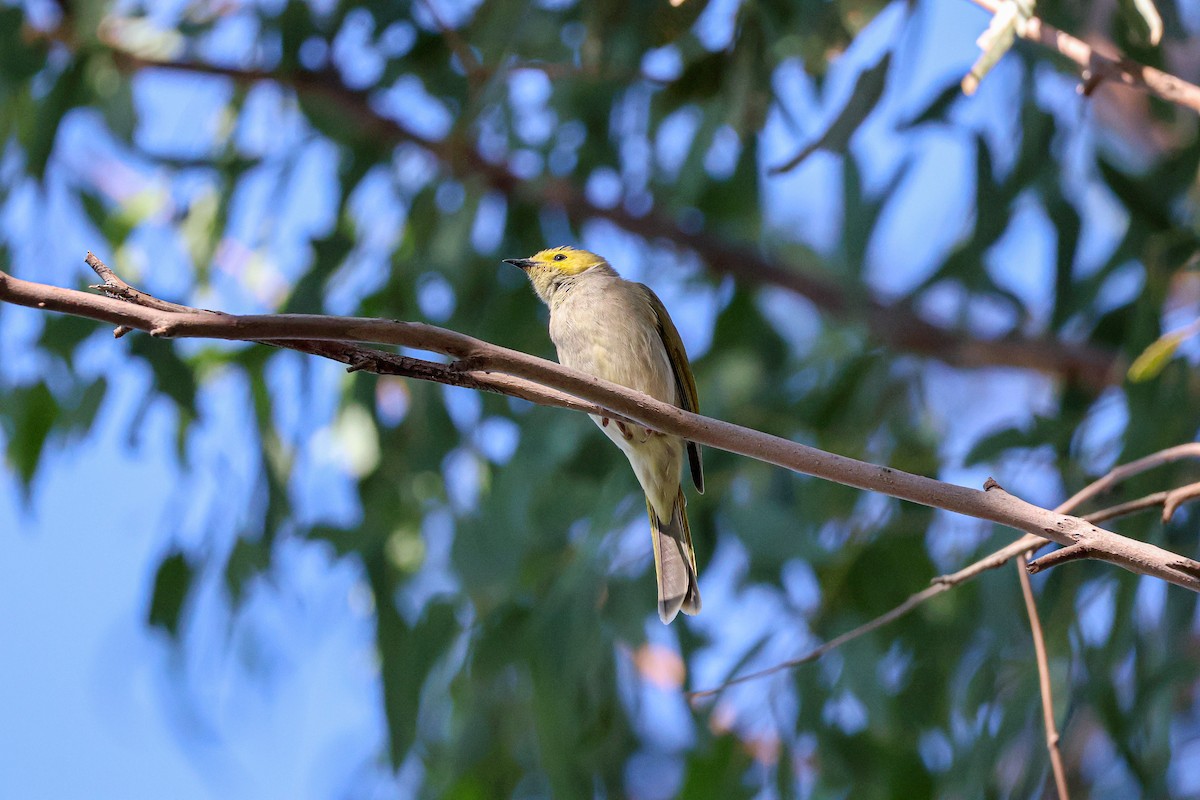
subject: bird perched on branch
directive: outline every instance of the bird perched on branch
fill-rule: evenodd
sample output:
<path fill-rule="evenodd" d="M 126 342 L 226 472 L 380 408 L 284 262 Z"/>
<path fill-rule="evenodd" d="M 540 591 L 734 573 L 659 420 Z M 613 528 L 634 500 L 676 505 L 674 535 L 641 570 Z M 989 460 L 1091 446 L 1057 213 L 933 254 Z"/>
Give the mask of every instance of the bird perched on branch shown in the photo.
<path fill-rule="evenodd" d="M 680 335 L 662 302 L 646 285 L 622 279 L 604 258 L 587 251 L 566 246 L 540 251 L 530 258 L 504 260 L 525 271 L 537 295 L 550 309 L 549 332 L 561 363 L 693 412 L 698 412 L 696 385 Z M 591 415 L 606 435 L 625 453 L 647 498 L 658 587 L 658 615 L 667 624 L 681 611 L 695 615 L 701 608 L 696 566 L 680 478 L 685 449 L 696 489 L 703 493 L 703 472 L 699 445 L 676 436 L 656 432 L 641 425 Z"/>

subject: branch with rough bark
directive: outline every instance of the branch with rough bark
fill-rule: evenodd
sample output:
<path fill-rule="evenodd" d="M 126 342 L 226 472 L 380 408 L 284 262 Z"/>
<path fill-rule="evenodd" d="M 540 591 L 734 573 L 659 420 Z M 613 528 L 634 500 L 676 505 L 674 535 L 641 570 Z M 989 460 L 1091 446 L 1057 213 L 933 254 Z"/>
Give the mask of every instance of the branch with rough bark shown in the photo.
<path fill-rule="evenodd" d="M 539 358 L 428 324 L 380 319 L 292 314 L 239 316 L 178 306 L 141 295 L 124 283 L 109 278 L 100 288 L 106 296 L 24 281 L 0 271 L 0 301 L 89 318 L 164 338 L 205 338 L 257 342 L 333 357 L 357 370 L 376 371 L 382 363 L 397 374 L 519 396 L 536 403 L 570 407 L 629 419 L 652 429 L 830 481 L 989 521 L 1084 551 L 1089 559 L 1104 561 L 1200 592 L 1200 562 L 1098 527 L 1086 521 L 1035 506 L 1013 496 L 990 480 L 981 491 L 830 453 L 746 427 L 684 411 L 631 390 Z M 402 361 L 360 343 L 397 345 L 435 353 L 454 359 L 448 365 L 417 359 Z M 89 254 L 89 263 L 99 262 Z"/>
<path fill-rule="evenodd" d="M 1163 100 L 1200 113 L 1200 87 L 1173 75 L 1126 58 L 1108 56 L 1098 52 L 1089 44 L 1036 18 L 1032 16 L 1018 34 L 1023 38 L 1061 55 L 1076 64 L 1084 81 L 1080 89 L 1087 96 L 1103 81 L 1113 81 L 1150 94 Z M 1001 9 L 1002 0 L 970 0 L 994 15 Z"/>
<path fill-rule="evenodd" d="M 1012 367 L 1031 370 L 1070 380 L 1095 391 L 1112 384 L 1124 372 L 1113 351 L 1084 342 L 1072 342 L 1045 335 L 1027 336 L 1019 333 L 988 339 L 929 323 L 905 302 L 890 303 L 825 276 L 821 265 L 788 263 L 765 254 L 760 247 L 689 227 L 659 210 L 636 216 L 621 206 L 601 207 L 591 202 L 581 188 L 568 180 L 549 178 L 537 181 L 522 180 L 503 164 L 485 158 L 468 139 L 453 136 L 438 140 L 423 136 L 376 109 L 371 91 L 348 88 L 334 71 L 242 69 L 200 62 L 157 59 L 131 53 L 109 42 L 110 53 L 116 66 L 126 73 L 163 69 L 224 78 L 243 85 L 270 81 L 337 110 L 360 137 L 377 143 L 416 145 L 433 155 L 447 172 L 462 180 L 481 181 L 512 200 L 561 209 L 574 223 L 603 219 L 646 239 L 665 241 L 696 254 L 712 273 L 734 277 L 743 286 L 776 286 L 809 300 L 830 317 L 863 325 L 874 340 L 896 351 L 915 354 L 963 368 Z"/>

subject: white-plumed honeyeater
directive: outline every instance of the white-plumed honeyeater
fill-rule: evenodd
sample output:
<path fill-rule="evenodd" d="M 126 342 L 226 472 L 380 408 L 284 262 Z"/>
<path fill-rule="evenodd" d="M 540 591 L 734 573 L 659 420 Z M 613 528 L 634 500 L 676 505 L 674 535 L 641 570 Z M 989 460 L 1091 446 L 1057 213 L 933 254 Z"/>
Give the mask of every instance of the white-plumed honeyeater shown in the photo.
<path fill-rule="evenodd" d="M 697 388 L 680 335 L 659 298 L 645 285 L 622 279 L 603 257 L 567 246 L 540 251 L 531 258 L 504 260 L 524 270 L 538 296 L 550 309 L 549 332 L 562 364 L 643 393 L 693 412 L 698 412 Z M 685 449 L 695 487 L 703 493 L 703 472 L 699 445 L 631 423 L 591 415 L 607 436 L 625 453 L 646 496 L 658 585 L 658 611 L 663 623 L 669 623 L 679 611 L 695 615 L 701 608 L 694 554 L 680 479 Z"/>

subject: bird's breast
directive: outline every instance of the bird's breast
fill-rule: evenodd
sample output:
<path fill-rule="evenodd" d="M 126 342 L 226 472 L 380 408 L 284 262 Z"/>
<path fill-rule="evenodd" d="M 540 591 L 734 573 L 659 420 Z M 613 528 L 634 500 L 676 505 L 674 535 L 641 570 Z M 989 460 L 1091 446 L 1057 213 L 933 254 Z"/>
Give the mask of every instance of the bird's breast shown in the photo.
<path fill-rule="evenodd" d="M 674 376 L 653 311 L 641 296 L 625 292 L 623 287 L 606 292 L 575 291 L 551 312 L 550 335 L 556 346 L 560 362 L 567 366 L 644 393 L 668 403 L 677 404 Z"/>

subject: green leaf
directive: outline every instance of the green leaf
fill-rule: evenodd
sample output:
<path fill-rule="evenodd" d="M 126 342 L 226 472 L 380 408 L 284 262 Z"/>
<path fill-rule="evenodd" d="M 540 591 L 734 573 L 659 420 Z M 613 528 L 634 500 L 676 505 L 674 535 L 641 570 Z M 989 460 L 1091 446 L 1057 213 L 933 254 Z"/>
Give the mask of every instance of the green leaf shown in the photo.
<path fill-rule="evenodd" d="M 1020 427 L 1007 427 L 985 435 L 976 442 L 964 458 L 964 465 L 969 466 L 992 462 L 1011 450 L 1032 449 L 1048 445 L 1060 452 L 1069 445 L 1073 432 L 1072 426 L 1065 424 L 1061 417 L 1055 416 L 1039 415 L 1034 418 L 1032 424 Z"/>
<path fill-rule="evenodd" d="M 693 752 L 688 760 L 688 777 L 679 793 L 680 798 L 688 798 L 692 800 L 724 800 L 728 798 L 750 798 L 758 793 L 745 780 L 745 775 L 752 763 L 745 746 L 733 735 L 726 735 L 709 742 L 708 746 Z"/>
<path fill-rule="evenodd" d="M 90 430 L 93 423 L 107 393 L 108 382 L 104 377 L 100 377 L 80 390 L 77 388 L 69 402 L 64 404 L 61 425 L 68 433 L 85 433 Z"/>
<path fill-rule="evenodd" d="M 410 625 L 399 613 L 395 604 L 395 584 L 384 554 L 380 552 L 369 558 L 365 564 L 377 605 L 376 645 L 379 653 L 385 712 L 389 734 L 388 752 L 392 766 L 398 769 L 416 739 L 422 690 L 434 665 L 444 654 L 459 630 L 453 606 L 445 603 L 431 602 L 416 622 Z"/>
<path fill-rule="evenodd" d="M 70 363 L 77 347 L 86 339 L 100 330 L 104 330 L 101 323 L 91 320 L 65 314 L 52 314 L 45 317 L 41 334 L 39 338 L 39 345 L 48 352 L 58 356 Z"/>
<path fill-rule="evenodd" d="M 237 541 L 226 562 L 224 573 L 224 582 L 234 608 L 238 608 L 246 593 L 247 588 L 251 581 L 265 572 L 270 564 L 270 545 L 262 540 L 257 540 L 241 537 Z"/>
<path fill-rule="evenodd" d="M 147 620 L 149 625 L 163 629 L 173 638 L 178 638 L 182 613 L 195 577 L 196 569 L 186 555 L 180 551 L 175 551 L 161 562 L 155 577 L 150 606 Z"/>
<path fill-rule="evenodd" d="M 0 8 L 0 74 L 4 82 L 20 83 L 36 75 L 45 65 L 46 51 L 45 41 L 25 35 L 27 22 L 24 12 L 20 6 Z"/>
<path fill-rule="evenodd" d="M 909 129 L 933 122 L 945 122 L 949 112 L 962 97 L 961 86 L 959 82 L 955 81 L 946 86 L 921 110 L 899 126 L 903 129 Z"/>
<path fill-rule="evenodd" d="M 33 124 L 26 128 L 26 135 L 22 139 L 27 161 L 27 171 L 39 181 L 43 179 L 46 167 L 54 146 L 59 126 L 66 113 L 87 100 L 86 79 L 87 62 L 81 58 L 69 62 L 65 70 L 60 74 L 47 95 L 37 104 Z"/>
<path fill-rule="evenodd" d="M 853 135 L 878 104 L 885 88 L 891 53 L 887 52 L 875 65 L 864 71 L 858 76 L 852 94 L 837 116 L 820 137 L 800 150 L 798 154 L 784 163 L 770 169 L 769 174 L 778 174 L 792 170 L 818 149 L 840 154 L 845 152 Z"/>
<path fill-rule="evenodd" d="M 144 359 L 154 372 L 156 387 L 175 402 L 175 404 L 191 418 L 196 416 L 195 396 L 197 389 L 196 375 L 192 367 L 179 356 L 170 342 L 143 335 L 128 336 L 130 353 Z"/>
<path fill-rule="evenodd" d="M 7 463 L 15 470 L 22 483 L 23 490 L 28 493 L 47 440 L 61 414 L 61 408 L 57 399 L 44 382 L 38 382 L 29 386 L 13 389 L 8 394 L 3 420 L 6 424 L 7 445 L 6 452 Z"/>

